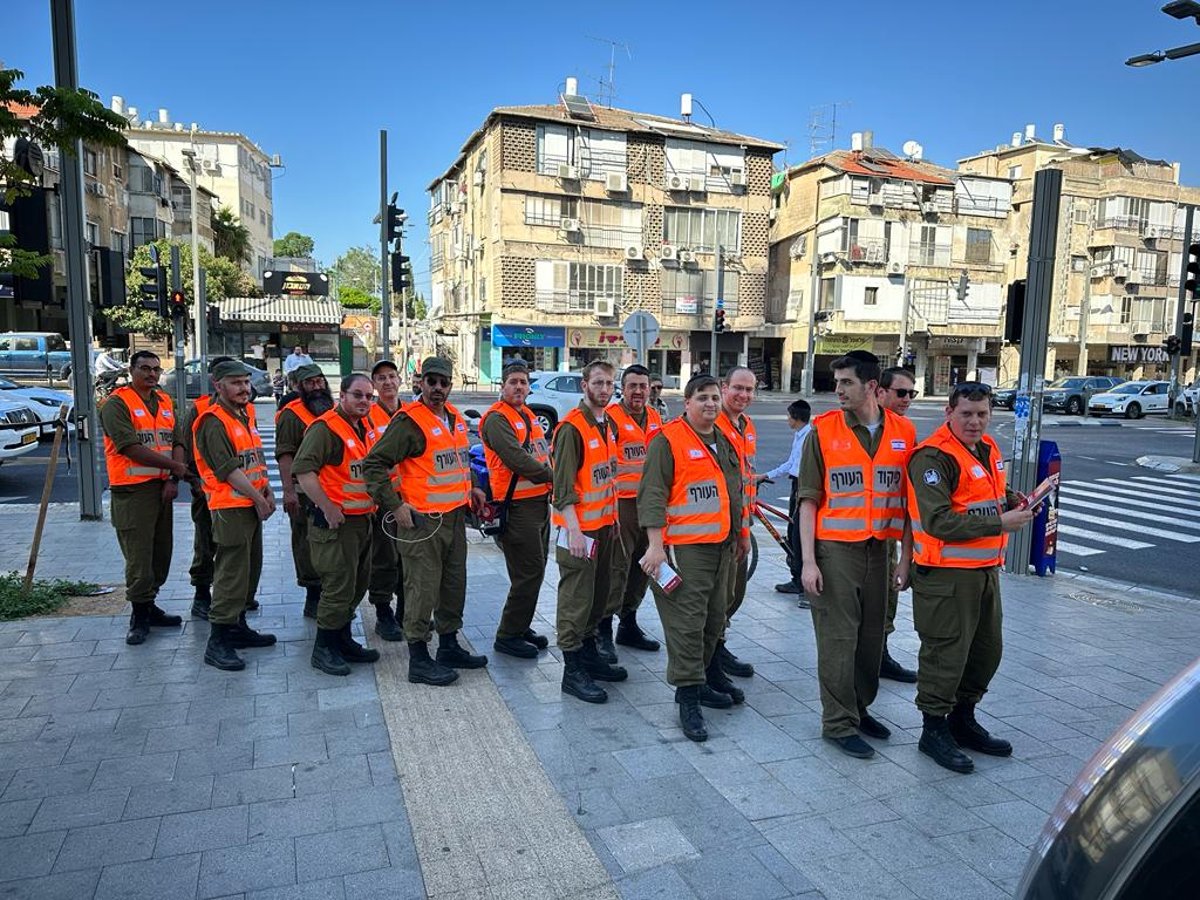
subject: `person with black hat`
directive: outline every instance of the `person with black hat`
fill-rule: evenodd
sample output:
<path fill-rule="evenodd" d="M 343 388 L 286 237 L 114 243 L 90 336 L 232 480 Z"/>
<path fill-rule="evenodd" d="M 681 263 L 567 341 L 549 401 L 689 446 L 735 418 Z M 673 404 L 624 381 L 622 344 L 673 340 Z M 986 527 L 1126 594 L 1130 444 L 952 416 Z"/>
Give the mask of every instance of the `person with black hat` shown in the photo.
<path fill-rule="evenodd" d="M 397 544 L 387 533 L 383 521 L 386 510 L 377 509 L 373 519 L 369 598 L 376 611 L 375 633 L 386 641 L 403 641 L 403 625 L 405 602 L 402 565 Z M 371 370 L 371 379 L 376 395 L 375 401 L 369 408 L 368 417 L 375 434 L 376 441 L 382 437 L 400 406 L 400 380 L 398 367 L 391 360 L 379 360 Z M 397 490 L 400 483 L 396 475 L 393 480 Z M 395 611 L 391 608 L 394 596 L 396 606 Z"/>
<path fill-rule="evenodd" d="M 458 642 L 466 596 L 466 555 L 465 514 L 468 506 L 478 512 L 486 501 L 483 491 L 472 486 L 467 427 L 459 411 L 447 402 L 452 387 L 452 366 L 449 360 L 433 356 L 422 362 L 421 398 L 403 406 L 363 462 L 364 476 L 371 498 L 387 511 L 383 526 L 393 533 L 399 545 L 405 580 L 404 631 L 410 653 L 408 681 L 440 686 L 457 681 L 457 669 L 486 667 L 487 656 L 473 654 Z M 431 618 L 440 638 L 435 661 L 426 647 L 431 633 Z M 398 466 L 399 491 L 392 480 Z"/>

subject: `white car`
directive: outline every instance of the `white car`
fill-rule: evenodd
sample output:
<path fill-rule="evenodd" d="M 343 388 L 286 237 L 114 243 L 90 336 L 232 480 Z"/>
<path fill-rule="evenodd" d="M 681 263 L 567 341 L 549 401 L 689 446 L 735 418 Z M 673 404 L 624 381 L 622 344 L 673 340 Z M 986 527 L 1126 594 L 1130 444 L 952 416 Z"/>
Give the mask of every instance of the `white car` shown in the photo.
<path fill-rule="evenodd" d="M 1195 385 L 1189 388 L 1181 389 L 1176 399 L 1175 409 L 1177 416 L 1186 416 L 1195 415 L 1200 402 L 1200 385 Z"/>
<path fill-rule="evenodd" d="M 0 463 L 24 455 L 37 449 L 40 427 L 37 413 L 23 401 L 5 399 L 0 394 L 0 427 L 0 456 Z"/>
<path fill-rule="evenodd" d="M 0 398 L 21 402 L 35 412 L 42 426 L 42 434 L 52 434 L 52 423 L 58 419 L 61 407 L 65 405 L 69 412 L 73 405 L 73 396 L 66 392 L 44 387 L 25 387 L 4 377 L 0 377 Z M 73 425 L 68 424 L 68 429 L 72 429 Z"/>
<path fill-rule="evenodd" d="M 1169 381 L 1129 381 L 1103 393 L 1094 394 L 1089 400 L 1088 415 L 1093 417 L 1108 414 L 1123 415 L 1127 418 L 1136 419 L 1148 414 L 1161 414 L 1166 415 L 1169 411 Z"/>
<path fill-rule="evenodd" d="M 559 421 L 583 400 L 582 375 L 579 373 L 539 370 L 530 372 L 531 390 L 526 402 L 546 434 L 550 435 Z"/>

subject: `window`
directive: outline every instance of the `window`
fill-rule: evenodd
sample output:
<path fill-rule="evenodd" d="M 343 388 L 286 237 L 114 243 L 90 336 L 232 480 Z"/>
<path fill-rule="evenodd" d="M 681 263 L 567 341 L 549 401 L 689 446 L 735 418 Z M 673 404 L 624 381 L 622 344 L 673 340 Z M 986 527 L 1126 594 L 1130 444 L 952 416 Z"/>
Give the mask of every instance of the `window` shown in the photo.
<path fill-rule="evenodd" d="M 144 217 L 130 217 L 129 222 L 132 247 L 135 248 L 155 240 L 157 236 L 157 223 L 154 218 Z"/>
<path fill-rule="evenodd" d="M 704 179 L 705 190 L 728 192 L 732 190 L 731 177 L 734 172 L 745 174 L 745 153 L 740 147 L 668 138 L 665 145 L 666 160 L 665 175 L 697 176 Z"/>
<path fill-rule="evenodd" d="M 1071 256 L 1071 271 L 1075 273 L 1082 273 L 1088 271 L 1087 256 Z"/>
<path fill-rule="evenodd" d="M 683 315 L 696 314 L 707 315 L 714 310 L 717 296 L 717 272 L 713 270 L 664 269 L 661 274 L 664 314 L 676 314 Z M 730 316 L 737 316 L 739 285 L 739 272 L 725 269 L 722 288 L 725 312 Z"/>
<path fill-rule="evenodd" d="M 99 226 L 96 222 L 87 221 L 85 224 L 85 237 L 86 241 L 91 247 L 95 247 L 99 245 Z"/>
<path fill-rule="evenodd" d="M 1008 168 L 1007 177 L 1011 180 L 1021 179 L 1023 172 L 1023 167 L 1020 165 L 1015 165 Z"/>
<path fill-rule="evenodd" d="M 992 263 L 992 234 L 989 229 L 973 228 L 968 227 L 966 234 L 966 261 L 971 264 L 988 265 Z"/>
<path fill-rule="evenodd" d="M 1120 324 L 1129 324 L 1132 319 L 1132 297 L 1126 296 L 1122 298 L 1120 320 Z"/>
<path fill-rule="evenodd" d="M 929 225 L 920 225 L 917 237 L 910 246 L 910 258 L 916 265 L 933 266 L 950 266 L 950 247 L 948 241 L 948 227 Z"/>
<path fill-rule="evenodd" d="M 259 213 L 260 220 L 260 224 L 265 226 L 267 218 L 265 210 L 260 208 Z"/>
<path fill-rule="evenodd" d="M 822 278 L 820 286 L 820 293 L 818 305 L 818 310 L 831 310 L 836 308 L 837 301 L 836 282 L 834 278 Z"/>
<path fill-rule="evenodd" d="M 538 195 L 527 195 L 525 199 L 525 225 L 537 225 L 558 228 L 562 218 L 578 218 L 578 199 L 571 197 L 557 197 Z"/>
<path fill-rule="evenodd" d="M 129 192 L 146 194 L 155 192 L 155 183 L 153 171 L 143 163 L 136 161 L 130 166 L 128 186 Z"/>
<path fill-rule="evenodd" d="M 592 312 L 598 315 L 612 315 L 617 311 L 618 303 L 623 293 L 623 281 L 624 267 L 619 265 L 586 264 L 561 261 L 537 260 L 535 271 L 536 308 L 551 312 Z"/>
<path fill-rule="evenodd" d="M 118 164 L 114 163 L 112 169 L 113 167 L 113 178 L 118 181 L 122 181 L 124 178 L 123 168 Z"/>
<path fill-rule="evenodd" d="M 1089 209 L 1085 206 L 1083 207 L 1076 207 L 1073 212 L 1073 220 L 1075 224 L 1082 225 L 1086 225 L 1089 223 L 1090 219 Z"/>
<path fill-rule="evenodd" d="M 110 247 L 112 250 L 124 253 L 126 249 L 126 234 L 120 231 L 112 230 L 110 234 Z"/>
<path fill-rule="evenodd" d="M 85 148 L 83 160 L 83 166 L 85 174 L 96 177 L 98 170 L 98 157 L 96 152 Z"/>
<path fill-rule="evenodd" d="M 740 250 L 740 212 L 733 210 L 702 209 L 667 207 L 664 211 L 664 242 L 699 252 L 715 252 L 718 244 L 729 250 Z"/>
<path fill-rule="evenodd" d="M 641 205 L 629 203 L 597 201 L 591 200 L 580 203 L 580 219 L 584 246 L 617 249 L 632 245 L 642 246 L 643 241 Z"/>
<path fill-rule="evenodd" d="M 39 350 L 37 339 L 29 337 L 18 337 L 14 339 L 12 349 L 21 352 L 35 352 Z"/>
<path fill-rule="evenodd" d="M 557 177 L 559 164 L 576 166 L 580 178 L 602 180 L 610 173 L 625 173 L 627 169 L 627 156 L 626 137 L 623 132 L 614 132 L 560 125 L 542 124 L 537 128 L 537 172 Z"/>
<path fill-rule="evenodd" d="M 864 306 L 877 306 L 878 287 L 874 286 L 869 286 L 864 288 Z"/>

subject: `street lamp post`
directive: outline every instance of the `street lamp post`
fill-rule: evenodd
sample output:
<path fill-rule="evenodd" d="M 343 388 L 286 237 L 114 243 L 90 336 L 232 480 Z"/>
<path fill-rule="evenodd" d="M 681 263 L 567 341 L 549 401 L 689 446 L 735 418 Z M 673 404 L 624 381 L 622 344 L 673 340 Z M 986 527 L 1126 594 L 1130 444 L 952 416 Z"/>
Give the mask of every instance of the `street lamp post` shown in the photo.
<path fill-rule="evenodd" d="M 182 151 L 189 164 L 190 176 L 190 218 L 193 290 L 194 336 L 191 356 L 199 360 L 201 393 L 208 394 L 209 379 L 206 377 L 208 348 L 207 335 L 207 301 L 202 286 L 200 267 L 198 223 L 198 193 L 197 184 L 199 161 L 194 145 L 195 134 L 193 129 L 193 148 Z"/>

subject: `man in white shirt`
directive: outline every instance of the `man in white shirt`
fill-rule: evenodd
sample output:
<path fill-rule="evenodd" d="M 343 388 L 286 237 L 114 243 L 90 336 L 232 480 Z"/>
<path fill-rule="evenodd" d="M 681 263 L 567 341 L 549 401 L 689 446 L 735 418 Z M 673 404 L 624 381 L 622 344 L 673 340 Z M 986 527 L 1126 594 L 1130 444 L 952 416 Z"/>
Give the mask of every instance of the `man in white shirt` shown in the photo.
<path fill-rule="evenodd" d="M 303 365 L 314 365 L 313 359 L 307 354 L 305 345 L 301 344 L 297 344 L 293 349 L 293 353 L 286 357 L 283 363 L 283 370 L 285 375 L 289 373 Z"/>
<path fill-rule="evenodd" d="M 812 429 L 810 424 L 811 412 L 810 404 L 802 399 L 791 402 L 787 410 L 789 427 L 794 431 L 793 440 L 789 456 L 785 462 L 765 473 L 759 473 L 756 477 L 759 483 L 788 475 L 791 485 L 789 504 L 789 520 L 787 528 L 787 539 L 793 555 L 789 561 L 793 580 L 775 585 L 775 590 L 782 593 L 799 595 L 798 605 L 802 608 L 807 608 L 808 604 L 804 597 L 800 579 L 801 567 L 799 532 L 797 521 L 797 508 L 796 487 L 802 452 L 805 441 Z"/>

